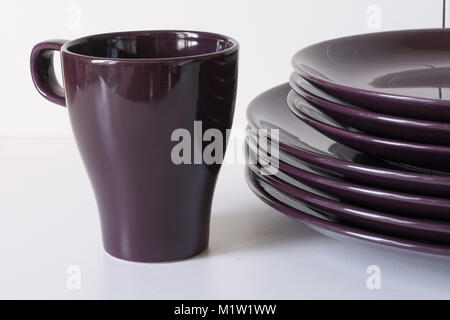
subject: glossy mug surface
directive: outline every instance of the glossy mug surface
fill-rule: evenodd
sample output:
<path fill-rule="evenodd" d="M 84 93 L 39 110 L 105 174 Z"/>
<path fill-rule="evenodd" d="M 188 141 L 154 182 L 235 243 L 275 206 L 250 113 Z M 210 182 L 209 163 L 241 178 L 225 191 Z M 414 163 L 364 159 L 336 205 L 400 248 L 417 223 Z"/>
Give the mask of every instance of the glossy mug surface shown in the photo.
<path fill-rule="evenodd" d="M 171 154 L 178 141 L 172 141 L 172 133 L 180 128 L 195 138 L 194 121 L 200 121 L 203 130 L 217 129 L 224 134 L 232 125 L 235 102 L 238 67 L 238 44 L 235 40 L 218 34 L 184 31 L 141 31 L 95 35 L 71 41 L 53 40 L 36 44 L 31 55 L 31 72 L 37 90 L 50 101 L 67 106 L 76 140 L 94 190 L 100 215 L 104 248 L 112 256 L 133 261 L 152 262 L 184 259 L 203 251 L 208 245 L 211 204 L 220 163 L 174 163 Z M 51 58 L 55 50 L 61 52 L 64 89 L 57 84 Z M 205 142 L 192 138 L 191 147 L 204 150 Z"/>

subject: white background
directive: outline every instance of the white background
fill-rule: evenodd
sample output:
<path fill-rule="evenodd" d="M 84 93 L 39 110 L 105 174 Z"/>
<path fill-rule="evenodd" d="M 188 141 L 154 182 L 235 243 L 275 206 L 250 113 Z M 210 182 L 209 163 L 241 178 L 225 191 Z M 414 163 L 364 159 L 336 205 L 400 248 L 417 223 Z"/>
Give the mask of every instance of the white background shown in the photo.
<path fill-rule="evenodd" d="M 353 34 L 396 29 L 440 27 L 442 23 L 442 0 L 386 0 L 258 1 L 240 0 L 80 1 L 17 1 L 3 1 L 0 22 L 1 42 L 0 165 L 0 298 L 251 298 L 450 298 L 450 261 L 381 251 L 333 241 L 275 212 L 253 196 L 245 184 L 242 165 L 225 165 L 220 176 L 214 199 L 210 249 L 200 256 L 184 262 L 165 264 L 139 264 L 120 261 L 106 255 L 102 250 L 98 218 L 92 192 L 73 140 L 66 110 L 47 101 L 38 94 L 31 81 L 28 59 L 32 46 L 40 41 L 55 38 L 71 39 L 90 34 L 116 31 L 154 29 L 184 29 L 209 31 L 226 34 L 237 39 L 241 44 L 239 87 L 234 128 L 243 128 L 245 124 L 245 108 L 256 95 L 287 80 L 290 72 L 290 58 L 300 48 L 318 41 Z M 368 265 L 378 265 L 382 272 L 382 290 L 369 290 L 366 285 Z M 72 291 L 67 286 L 67 267 L 77 265 L 81 271 L 81 289 Z"/>

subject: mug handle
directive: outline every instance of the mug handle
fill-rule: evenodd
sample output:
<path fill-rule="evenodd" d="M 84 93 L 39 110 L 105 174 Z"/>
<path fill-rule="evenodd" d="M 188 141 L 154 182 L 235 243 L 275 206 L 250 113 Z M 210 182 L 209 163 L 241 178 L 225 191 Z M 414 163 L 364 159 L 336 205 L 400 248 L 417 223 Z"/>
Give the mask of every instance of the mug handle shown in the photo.
<path fill-rule="evenodd" d="M 30 64 L 32 79 L 35 86 L 39 93 L 48 100 L 53 102 L 62 106 L 66 106 L 66 102 L 64 88 L 60 85 L 56 79 L 52 57 L 53 51 L 60 51 L 62 46 L 68 40 L 49 40 L 36 44 L 33 48 L 31 53 Z"/>

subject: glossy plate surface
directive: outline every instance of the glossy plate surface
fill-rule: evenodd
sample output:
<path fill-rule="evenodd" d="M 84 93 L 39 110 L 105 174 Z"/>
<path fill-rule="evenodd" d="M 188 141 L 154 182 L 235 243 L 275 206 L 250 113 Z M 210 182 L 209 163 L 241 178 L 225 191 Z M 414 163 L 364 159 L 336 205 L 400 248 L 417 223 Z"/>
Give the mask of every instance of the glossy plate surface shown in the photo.
<path fill-rule="evenodd" d="M 384 247 L 389 247 L 407 250 L 414 252 L 443 256 L 450 256 L 450 246 L 439 244 L 404 239 L 372 232 L 359 228 L 353 227 L 338 223 L 334 221 L 305 205 L 299 200 L 289 196 L 271 185 L 260 180 L 247 168 L 246 176 L 249 187 L 255 194 L 260 199 L 273 208 L 284 214 L 304 223 L 313 229 L 326 235 L 335 238 L 346 241 L 350 240 L 366 244 L 373 244 Z"/>
<path fill-rule="evenodd" d="M 288 104 L 292 112 L 303 121 L 330 138 L 334 140 L 375 157 L 414 165 L 436 168 L 448 168 L 450 161 L 450 146 L 445 146 L 433 145 L 386 138 L 365 134 L 351 127 L 345 126 L 338 122 L 315 107 L 305 99 L 298 95 L 295 91 L 292 90 L 288 95 Z"/>
<path fill-rule="evenodd" d="M 360 184 L 351 183 L 331 176 L 299 161 L 294 161 L 280 152 L 280 160 L 277 164 L 279 170 L 275 175 L 280 179 L 297 188 L 302 188 L 304 184 L 351 203 L 373 209 L 388 211 L 400 215 L 411 216 L 428 219 L 441 219 L 450 220 L 450 199 L 403 193 L 370 187 Z M 257 146 L 251 139 L 247 139 L 250 151 L 258 155 L 259 162 L 268 163 L 273 163 L 262 146 Z"/>
<path fill-rule="evenodd" d="M 299 182 L 294 186 L 280 178 L 275 174 L 268 174 L 268 171 L 257 163 L 255 164 L 248 163 L 248 166 L 257 177 L 289 195 L 296 198 L 301 199 L 301 201 L 326 215 L 338 220 L 385 234 L 389 234 L 404 237 L 450 243 L 450 223 L 440 221 L 405 217 L 393 214 L 365 208 L 351 204 Z M 249 149 L 248 144 L 245 148 Z"/>
<path fill-rule="evenodd" d="M 371 111 L 349 104 L 330 95 L 312 84 L 296 73 L 292 73 L 289 81 L 292 88 L 298 94 L 307 100 L 322 111 L 343 123 L 371 134 L 403 140 L 435 144 L 450 145 L 450 123 L 421 120 L 390 115 Z"/>
<path fill-rule="evenodd" d="M 292 64 L 296 72 L 334 96 L 350 103 L 381 112 L 410 117 L 440 121 L 450 121 L 450 115 L 450 76 L 450 62 L 448 58 L 450 51 L 450 30 L 444 29 L 422 29 L 373 33 L 335 39 L 315 44 L 305 48 L 296 53 L 292 59 Z"/>
<path fill-rule="evenodd" d="M 418 172 L 413 168 L 400 168 L 383 161 L 380 161 L 354 149 L 348 147 L 327 137 L 303 121 L 299 119 L 290 111 L 286 101 L 287 94 L 290 90 L 289 84 L 285 83 L 269 90 L 261 94 L 252 101 L 247 110 L 247 120 L 252 128 L 269 130 L 278 129 L 280 134 L 279 143 L 280 148 L 301 160 L 315 165 L 328 171 L 351 180 L 370 185 L 413 193 L 446 196 L 450 195 L 450 176 L 424 172 Z"/>

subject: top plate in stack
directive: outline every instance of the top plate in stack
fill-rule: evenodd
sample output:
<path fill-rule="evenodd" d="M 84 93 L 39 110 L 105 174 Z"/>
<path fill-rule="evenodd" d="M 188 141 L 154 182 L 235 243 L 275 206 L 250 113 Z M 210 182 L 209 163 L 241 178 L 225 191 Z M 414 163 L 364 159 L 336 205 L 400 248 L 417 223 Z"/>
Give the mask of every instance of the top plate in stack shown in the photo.
<path fill-rule="evenodd" d="M 450 121 L 450 75 L 450 29 L 424 29 L 373 33 L 335 39 L 315 44 L 301 50 L 294 55 L 292 62 L 294 69 L 297 73 L 333 96 L 348 102 L 374 111 L 411 118 L 424 119 L 438 121 Z"/>
<path fill-rule="evenodd" d="M 354 36 L 322 42 L 300 50 L 293 58 L 294 73 L 290 76 L 290 84 L 293 89 L 289 96 L 289 104 L 292 110 L 299 118 L 327 136 L 343 144 L 373 156 L 398 163 L 446 171 L 450 164 L 450 91 L 450 30 L 432 29 L 385 32 Z"/>

